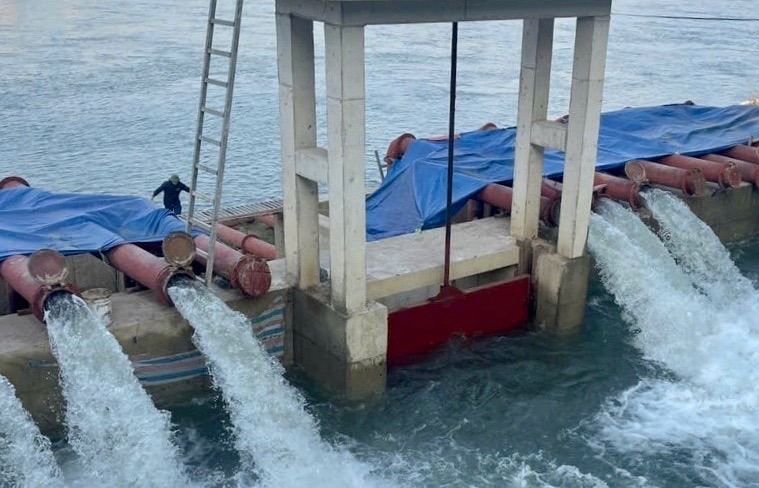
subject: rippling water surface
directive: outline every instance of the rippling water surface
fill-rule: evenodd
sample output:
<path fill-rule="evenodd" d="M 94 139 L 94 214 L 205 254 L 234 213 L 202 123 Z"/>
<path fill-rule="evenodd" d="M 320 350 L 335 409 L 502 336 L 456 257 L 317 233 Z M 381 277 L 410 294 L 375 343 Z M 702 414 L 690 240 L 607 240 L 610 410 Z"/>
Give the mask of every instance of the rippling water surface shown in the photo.
<path fill-rule="evenodd" d="M 326 440 L 367 463 L 379 478 L 410 486 L 750 486 L 759 450 L 748 436 L 755 431 L 756 386 L 749 368 L 759 366 L 747 351 L 734 357 L 743 362 L 734 367 L 718 362 L 700 363 L 641 342 L 642 321 L 594 282 L 583 328 L 560 339 L 536 332 L 469 343 L 453 343 L 422 364 L 390 371 L 388 396 L 371 404 L 345 404 L 310 390 L 296 373 L 289 379 L 300 386 Z M 62 191 L 113 192 L 147 195 L 172 171 L 189 178 L 207 2 L 198 0 L 96 2 L 84 0 L 0 0 L 0 175 L 19 174 L 37 186 Z M 614 16 L 612 22 L 604 99 L 605 109 L 679 102 L 689 98 L 703 105 L 727 105 L 758 95 L 759 23 L 715 22 Z M 449 27 L 445 25 L 368 27 L 367 31 L 367 182 L 378 183 L 372 151 L 384 152 L 388 141 L 405 130 L 422 136 L 446 132 Z M 229 150 L 225 203 L 246 203 L 280 195 L 279 141 L 273 1 L 248 2 L 245 12 Z M 518 22 L 461 24 L 458 128 L 466 131 L 491 120 L 499 125 L 514 124 L 518 89 L 520 26 Z M 196 471 L 222 472 L 219 483 L 233 484 L 240 462 L 221 396 L 210 394 L 171 409 L 184 459 Z M 622 0 L 614 3 L 614 12 L 733 17 L 755 13 L 754 0 L 706 3 Z M 571 20 L 557 23 L 550 116 L 563 115 L 567 109 L 573 35 Z M 723 322 L 690 338 L 693 348 L 714 347 L 713 352 L 751 342 L 759 325 Z M 731 249 L 741 271 L 754 283 L 759 273 L 758 246 L 746 242 Z M 324 116 L 323 34 L 316 29 L 319 114 Z M 671 311 L 664 306 L 644 323 L 671 325 Z M 730 385 L 723 393 L 714 390 L 719 373 Z M 70 448 L 60 441 L 55 446 L 59 458 Z M 649 261 L 629 265 L 651 267 Z M 740 335 L 719 335 L 723 329 Z"/>

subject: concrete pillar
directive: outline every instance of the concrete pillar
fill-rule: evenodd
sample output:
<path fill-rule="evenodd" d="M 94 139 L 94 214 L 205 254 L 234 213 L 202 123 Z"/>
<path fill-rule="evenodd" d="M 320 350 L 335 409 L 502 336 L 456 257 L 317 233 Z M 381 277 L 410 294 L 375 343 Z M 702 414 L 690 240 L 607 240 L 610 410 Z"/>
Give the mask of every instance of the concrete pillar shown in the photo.
<path fill-rule="evenodd" d="M 276 19 L 279 86 L 281 146 L 283 173 L 283 203 L 286 268 L 290 283 L 301 288 L 306 288 L 319 284 L 318 205 L 318 183 L 296 173 L 296 150 L 316 147 L 316 124 L 313 25 L 313 21 L 278 13 Z"/>
<path fill-rule="evenodd" d="M 591 205 L 593 180 L 596 159 L 609 24 L 609 16 L 577 18 L 573 73 L 566 144 L 564 177 L 558 243 L 558 252 L 568 258 L 577 258 L 584 255 L 587 238 Z"/>
<path fill-rule="evenodd" d="M 515 151 L 514 184 L 513 202 L 511 214 L 511 234 L 519 239 L 532 239 L 538 235 L 538 217 L 540 205 L 540 192 L 543 169 L 544 148 L 532 143 L 532 134 L 533 122 L 546 120 L 549 93 L 554 23 L 554 19 L 525 19 L 523 25 L 522 56 L 517 121 L 517 131 Z"/>
<path fill-rule="evenodd" d="M 330 214 L 330 254 L 331 302 L 337 310 L 348 313 L 364 310 L 366 306 L 366 280 L 365 232 L 366 225 L 365 204 L 365 88 L 364 51 L 364 28 L 325 24 L 327 111 L 328 137 L 328 163 Z"/>

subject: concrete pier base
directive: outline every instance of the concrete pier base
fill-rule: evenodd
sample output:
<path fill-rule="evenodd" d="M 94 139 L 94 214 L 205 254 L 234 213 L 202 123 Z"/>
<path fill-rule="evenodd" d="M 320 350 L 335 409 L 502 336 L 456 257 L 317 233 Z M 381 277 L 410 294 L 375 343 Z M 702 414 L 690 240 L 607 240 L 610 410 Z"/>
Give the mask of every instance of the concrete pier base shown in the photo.
<path fill-rule="evenodd" d="M 370 301 L 366 309 L 349 313 L 341 312 L 328 303 L 328 290 L 304 291 L 295 289 L 293 304 L 293 343 L 295 364 L 300 367 L 318 384 L 333 393 L 343 395 L 352 400 L 359 400 L 384 392 L 386 384 L 387 319 L 387 308 L 378 302 Z"/>
<path fill-rule="evenodd" d="M 583 323 L 591 262 L 588 254 L 575 258 L 569 258 L 555 252 L 544 246 L 536 246 L 533 250 L 534 254 L 533 285 L 536 306 L 535 315 L 535 324 L 540 326 L 559 331 L 575 328 Z"/>

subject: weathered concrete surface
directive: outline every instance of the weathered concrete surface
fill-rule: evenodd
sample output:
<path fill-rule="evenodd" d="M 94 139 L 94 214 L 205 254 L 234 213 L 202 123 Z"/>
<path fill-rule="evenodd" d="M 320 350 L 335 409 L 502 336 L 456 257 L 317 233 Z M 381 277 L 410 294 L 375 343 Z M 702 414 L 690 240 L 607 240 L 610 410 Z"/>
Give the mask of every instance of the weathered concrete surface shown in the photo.
<path fill-rule="evenodd" d="M 376 299 L 431 286 L 439 286 L 443 282 L 444 248 L 445 228 L 439 228 L 367 243 L 367 280 L 368 294 L 371 299 Z M 519 262 L 519 249 L 514 238 L 510 234 L 509 218 L 489 217 L 453 226 L 451 240 L 451 261 L 450 278 L 455 280 L 513 266 Z"/>
<path fill-rule="evenodd" d="M 590 266 L 590 257 L 586 255 L 576 258 L 568 258 L 557 253 L 545 252 L 536 252 L 535 257 L 536 266 L 533 270 L 533 282 L 536 292 L 536 308 L 534 321 L 536 325 L 552 329 L 570 329 L 583 323 Z"/>
<path fill-rule="evenodd" d="M 13 383 L 22 402 L 38 424 L 45 430 L 54 429 L 62 420 L 63 402 L 58 383 L 58 369 L 50 348 L 45 326 L 30 315 L 12 315 L 0 316 L 0 374 L 5 376 Z M 191 340 L 192 328 L 175 309 L 161 305 L 155 299 L 152 292 L 148 290 L 134 293 L 116 293 L 112 295 L 112 323 L 109 328 L 131 360 L 137 360 L 165 356 L 195 350 Z M 270 262 L 273 271 L 272 287 L 270 293 L 255 299 L 248 299 L 231 290 L 226 290 L 214 287 L 213 291 L 231 307 L 249 317 L 257 316 L 279 298 L 288 299 L 288 289 L 285 283 L 283 262 Z M 194 378 L 146 388 L 158 406 L 168 405 L 208 384 L 207 378 Z M 287 317 L 291 315 L 288 301 L 285 310 L 286 325 L 284 354 L 281 361 L 286 365 L 292 364 L 292 333 L 287 331 Z"/>
<path fill-rule="evenodd" d="M 384 391 L 386 378 L 387 324 L 387 308 L 380 303 L 370 302 L 365 310 L 346 314 L 327 304 L 329 294 L 326 286 L 306 292 L 294 289 L 293 310 L 294 327 L 293 334 L 295 364 L 304 370 L 317 384 L 334 393 L 344 395 L 350 399 L 362 399 Z"/>
<path fill-rule="evenodd" d="M 751 184 L 743 182 L 739 188 L 720 190 L 713 187 L 714 195 L 690 196 L 679 195 L 696 215 L 713 229 L 722 242 L 736 241 L 759 233 L 759 191 L 753 188 Z"/>

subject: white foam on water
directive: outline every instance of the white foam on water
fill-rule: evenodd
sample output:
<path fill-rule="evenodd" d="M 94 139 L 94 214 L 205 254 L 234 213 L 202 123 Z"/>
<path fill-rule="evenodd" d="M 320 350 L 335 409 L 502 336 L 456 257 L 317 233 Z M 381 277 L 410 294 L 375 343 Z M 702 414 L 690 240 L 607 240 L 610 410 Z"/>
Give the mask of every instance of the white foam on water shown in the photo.
<path fill-rule="evenodd" d="M 653 213 L 661 228 L 659 234 L 666 247 L 682 268 L 691 278 L 695 285 L 701 289 L 711 298 L 716 301 L 730 302 L 738 298 L 758 299 L 757 293 L 750 280 L 743 276 L 733 262 L 728 251 L 711 229 L 692 212 L 684 202 L 668 192 L 657 190 L 650 190 L 643 193 L 644 200 Z"/>
<path fill-rule="evenodd" d="M 65 419 L 69 444 L 77 456 L 76 466 L 64 471 L 70 485 L 122 487 L 130 486 L 151 487 L 185 487 L 189 484 L 179 459 L 178 451 L 172 441 L 173 436 L 169 414 L 156 408 L 134 374 L 132 365 L 103 321 L 92 313 L 83 300 L 66 293 L 49 298 L 46 319 L 51 346 L 60 368 L 61 385 L 66 404 Z"/>
<path fill-rule="evenodd" d="M 316 421 L 305 409 L 304 398 L 283 378 L 284 368 L 268 354 L 254 336 L 250 322 L 241 314 L 232 310 L 218 298 L 197 283 L 185 281 L 169 287 L 169 293 L 176 307 L 195 329 L 193 341 L 208 360 L 214 384 L 221 391 L 234 426 L 235 446 L 241 455 L 243 468 L 255 473 L 262 485 L 273 487 L 358 487 L 377 486 L 383 482 L 372 477 L 370 466 L 360 462 L 347 450 L 332 446 L 321 439 Z"/>
<path fill-rule="evenodd" d="M 682 277 L 673 271 L 674 258 L 652 247 L 651 231 L 640 226 L 638 232 L 625 232 L 637 217 L 628 211 L 601 209 L 602 215 L 593 214 L 588 245 L 597 262 L 604 285 L 612 293 L 636 331 L 633 341 L 644 355 L 673 373 L 675 378 L 646 378 L 608 403 L 599 416 L 602 440 L 619 452 L 667 453 L 674 458 L 689 457 L 694 471 L 708 483 L 726 486 L 741 486 L 759 481 L 759 316 L 755 308 L 736 314 L 735 302 L 748 303 L 757 292 L 742 280 L 727 252 L 707 226 L 695 222 L 681 206 L 655 193 L 648 201 L 657 200 L 652 208 L 665 233 L 666 248 L 675 256 L 682 273 L 703 292 L 683 290 Z"/>
<path fill-rule="evenodd" d="M 15 394 L 15 388 L 4 376 L 0 375 L 0 486 L 29 487 L 63 487 L 61 472 L 53 456 L 49 439 L 41 434 L 39 430 Z"/>

